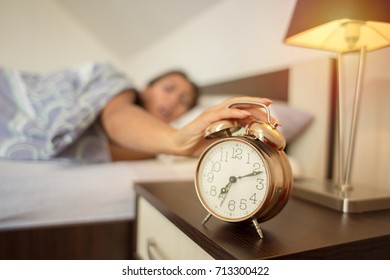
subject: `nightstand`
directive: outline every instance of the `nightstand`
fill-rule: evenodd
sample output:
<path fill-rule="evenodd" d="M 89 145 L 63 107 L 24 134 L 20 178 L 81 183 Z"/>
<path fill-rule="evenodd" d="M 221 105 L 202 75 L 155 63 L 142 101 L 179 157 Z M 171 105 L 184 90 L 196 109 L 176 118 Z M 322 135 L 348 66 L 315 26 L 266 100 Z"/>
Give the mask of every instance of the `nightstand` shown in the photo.
<path fill-rule="evenodd" d="M 169 259 L 390 259 L 390 210 L 379 211 L 355 214 L 345 214 L 300 200 L 292 198 L 279 215 L 261 225 L 265 238 L 260 239 L 252 224 L 234 223 L 225 223 L 213 217 L 203 226 L 201 221 L 208 214 L 197 198 L 193 182 L 165 182 L 163 183 L 142 183 L 135 186 L 137 197 L 136 232 L 136 256 L 141 259 L 152 259 L 156 258 Z"/>

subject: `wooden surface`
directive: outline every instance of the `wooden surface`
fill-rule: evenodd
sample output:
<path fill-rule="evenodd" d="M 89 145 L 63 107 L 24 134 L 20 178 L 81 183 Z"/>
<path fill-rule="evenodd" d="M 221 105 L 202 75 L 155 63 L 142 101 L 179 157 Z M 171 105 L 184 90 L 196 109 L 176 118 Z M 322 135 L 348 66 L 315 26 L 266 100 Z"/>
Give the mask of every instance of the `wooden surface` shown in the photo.
<path fill-rule="evenodd" d="M 271 220 L 261 224 L 265 239 L 260 239 L 251 223 L 245 224 L 227 223 L 220 221 L 213 217 L 203 227 L 201 223 L 207 213 L 197 198 L 193 182 L 176 182 L 174 183 L 147 183 L 135 187 L 137 194 L 144 197 L 181 230 L 212 256 L 217 259 L 390 259 L 390 210 L 356 214 L 344 214 L 306 202 L 292 198 L 280 214 Z"/>
<path fill-rule="evenodd" d="M 233 80 L 225 81 L 205 86 L 201 88 L 201 93 L 205 95 L 220 95 L 218 94 L 227 95 L 237 95 L 254 96 L 270 98 L 274 100 L 287 101 L 288 99 L 289 71 L 288 68 L 276 71 Z"/>

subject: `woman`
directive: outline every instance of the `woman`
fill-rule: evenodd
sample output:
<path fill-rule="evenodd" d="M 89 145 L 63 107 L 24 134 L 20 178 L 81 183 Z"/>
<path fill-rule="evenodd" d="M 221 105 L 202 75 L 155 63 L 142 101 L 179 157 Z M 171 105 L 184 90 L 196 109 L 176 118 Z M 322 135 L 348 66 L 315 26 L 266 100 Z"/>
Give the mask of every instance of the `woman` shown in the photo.
<path fill-rule="evenodd" d="M 0 158 L 24 160 L 43 160 L 62 158 L 91 161 L 107 161 L 110 157 L 114 160 L 126 160 L 146 158 L 161 153 L 189 156 L 198 156 L 207 144 L 202 135 L 209 124 L 222 119 L 237 119 L 244 125 L 254 119 L 265 119 L 265 113 L 257 107 L 249 106 L 237 106 L 227 109 L 227 105 L 234 101 L 257 101 L 268 105 L 272 102 L 268 99 L 249 97 L 239 97 L 230 99 L 206 110 L 190 123 L 179 130 L 172 127 L 168 124 L 182 115 L 195 105 L 198 97 L 198 88 L 184 73 L 177 71 L 170 72 L 154 79 L 139 95 L 127 77 L 108 64 L 90 63 L 81 67 L 62 69 L 45 75 L 16 71 L 12 69 L 0 68 Z M 110 144 L 109 152 L 107 146 L 107 137 Z"/>
<path fill-rule="evenodd" d="M 229 99 L 222 103 L 206 110 L 193 121 L 181 129 L 175 129 L 168 124 L 182 115 L 195 105 L 198 95 L 198 89 L 183 72 L 170 72 L 153 80 L 139 96 L 134 90 L 127 90 L 112 98 L 102 112 L 100 119 L 102 125 L 111 143 L 110 147 L 113 160 L 123 160 L 147 158 L 160 153 L 189 156 L 198 156 L 208 143 L 203 139 L 204 131 L 211 123 L 223 119 L 238 119 L 243 126 L 254 118 L 261 119 L 265 118 L 264 112 L 257 107 L 247 106 L 236 106 L 232 108 L 226 108 L 228 104 L 238 101 L 254 101 L 261 102 L 267 105 L 271 104 L 270 100 L 262 98 L 246 97 L 237 97 Z"/>

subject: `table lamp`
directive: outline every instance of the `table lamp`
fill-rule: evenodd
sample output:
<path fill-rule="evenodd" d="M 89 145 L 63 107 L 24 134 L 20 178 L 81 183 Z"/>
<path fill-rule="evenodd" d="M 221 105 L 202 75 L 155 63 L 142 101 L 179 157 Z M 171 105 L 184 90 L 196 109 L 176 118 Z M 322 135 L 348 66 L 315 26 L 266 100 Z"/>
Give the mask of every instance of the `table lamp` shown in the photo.
<path fill-rule="evenodd" d="M 305 180 L 295 183 L 293 194 L 298 197 L 347 213 L 352 212 L 363 212 L 390 208 L 390 190 L 369 186 L 356 186 L 351 183 L 351 175 L 361 92 L 366 52 L 385 47 L 390 45 L 390 0 L 297 0 L 284 41 L 287 44 L 331 51 L 338 53 L 338 137 L 337 141 L 339 177 L 338 182 L 316 182 Z M 343 79 L 342 75 L 343 63 L 343 56 L 347 53 L 357 53 L 359 59 L 350 126 L 346 128 L 343 110 L 344 106 Z M 346 129 L 349 129 L 349 138 L 345 137 Z"/>

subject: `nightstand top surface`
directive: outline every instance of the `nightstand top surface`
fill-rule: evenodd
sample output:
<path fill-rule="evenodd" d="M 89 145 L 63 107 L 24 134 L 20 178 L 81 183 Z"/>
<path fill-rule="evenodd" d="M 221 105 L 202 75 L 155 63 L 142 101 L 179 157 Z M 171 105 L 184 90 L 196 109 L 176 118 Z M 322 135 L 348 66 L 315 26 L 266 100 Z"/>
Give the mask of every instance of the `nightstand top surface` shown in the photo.
<path fill-rule="evenodd" d="M 197 197 L 193 182 L 165 182 L 163 183 L 143 183 L 135 186 L 136 193 L 147 200 L 182 231 L 201 247 L 216 259 L 357 259 L 390 259 L 390 210 L 379 211 L 355 214 L 345 214 L 293 198 L 287 204 L 280 214 L 270 220 L 260 224 L 264 234 L 264 238 L 260 239 L 252 223 L 229 223 L 223 222 L 213 217 L 203 226 L 202 221 L 207 214 Z"/>

